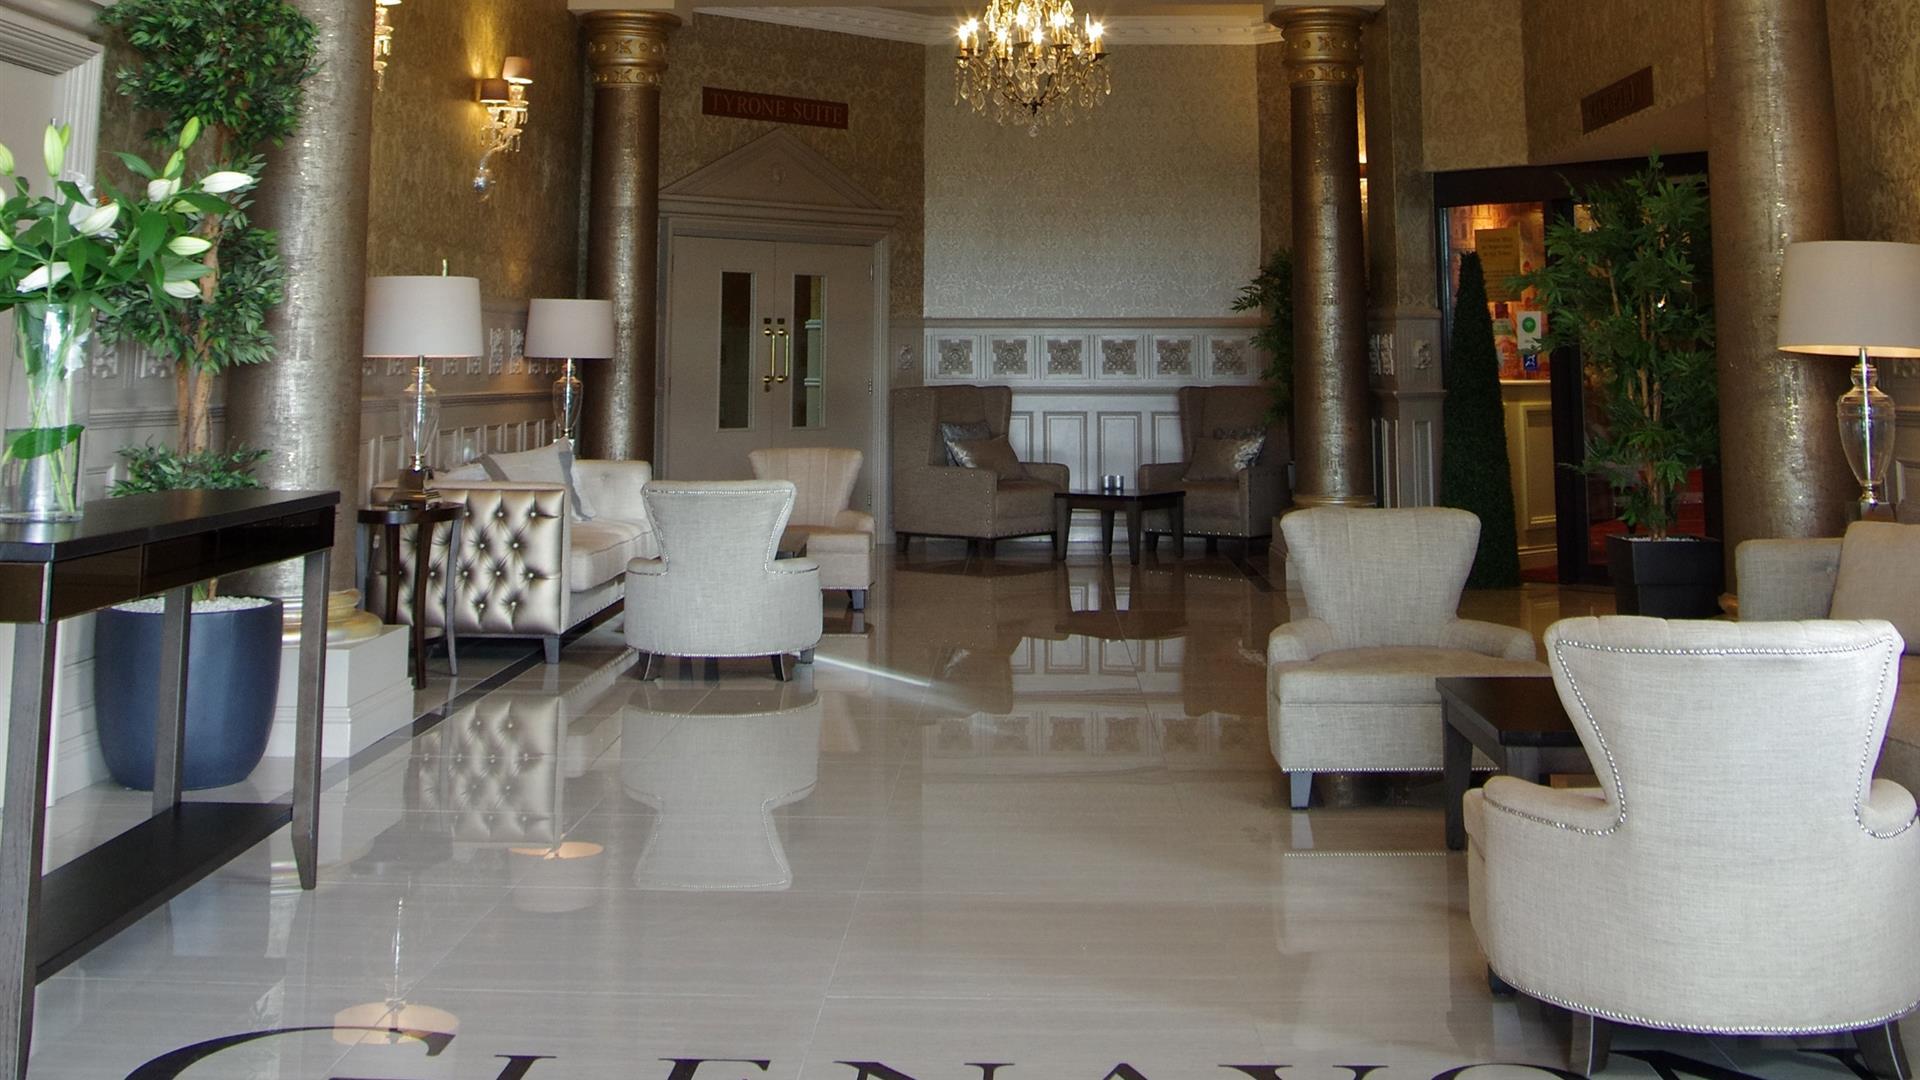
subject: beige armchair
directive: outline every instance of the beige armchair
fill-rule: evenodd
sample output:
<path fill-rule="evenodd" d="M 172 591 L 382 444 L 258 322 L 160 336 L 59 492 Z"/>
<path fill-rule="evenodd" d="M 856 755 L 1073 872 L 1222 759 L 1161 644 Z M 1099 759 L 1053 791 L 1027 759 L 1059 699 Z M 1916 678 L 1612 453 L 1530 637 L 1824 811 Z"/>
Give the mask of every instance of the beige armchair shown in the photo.
<path fill-rule="evenodd" d="M 1465 801 L 1470 917 L 1494 977 L 1514 989 L 1575 1012 L 1573 1071 L 1587 1076 L 1605 1066 L 1609 1023 L 1721 1035 L 1857 1032 L 1863 1050 L 1887 1063 L 1901 1053 L 1897 1021 L 1920 1001 L 1920 923 L 1912 909 L 1920 884 L 1920 837 L 1912 794 L 1895 783 L 1867 777 L 1888 718 L 1902 639 L 1885 621 L 1754 623 L 1587 617 L 1556 622 L 1544 635 L 1558 692 L 1600 777 L 1598 792 L 1562 790 L 1497 776 Z"/>
<path fill-rule="evenodd" d="M 1183 387 L 1177 391 L 1183 458 L 1176 462 L 1142 465 L 1136 477 L 1140 491 L 1184 490 L 1184 533 L 1205 537 L 1211 550 L 1220 537 L 1250 540 L 1271 535 L 1273 519 L 1292 503 L 1287 474 L 1291 445 L 1286 424 L 1270 420 L 1271 394 L 1262 386 Z M 1249 467 L 1233 470 L 1231 477 L 1188 478 L 1196 463 L 1196 442 L 1202 439 L 1233 439 L 1263 433 L 1265 438 L 1259 457 Z M 1167 511 L 1151 511 L 1144 516 L 1150 546 L 1171 529 Z"/>
<path fill-rule="evenodd" d="M 847 591 L 852 611 L 864 611 L 873 576 L 873 542 L 875 527 L 872 515 L 848 507 L 865 456 L 858 450 L 826 448 L 775 448 L 750 451 L 749 460 L 756 480 L 786 480 L 796 485 L 796 507 L 779 543 L 782 551 L 802 553 L 818 565 L 821 589 Z"/>
<path fill-rule="evenodd" d="M 985 544 L 990 554 L 996 539 L 1053 534 L 1055 527 L 1053 495 L 1069 485 L 1069 468 L 1055 463 L 1025 462 L 1023 477 L 1003 478 L 990 469 L 952 466 L 940 428 L 941 423 L 984 423 L 990 436 L 1006 437 L 1011 415 L 1011 388 L 1003 386 L 956 385 L 950 386 L 898 388 L 892 391 L 892 515 L 899 551 L 904 554 L 911 536 L 958 537 Z"/>
<path fill-rule="evenodd" d="M 1900 664 L 1900 686 L 1876 772 L 1914 791 L 1920 791 L 1920 655 L 1920 588 L 1914 573 L 1920 562 L 1920 526 L 1856 521 L 1842 538 L 1749 540 L 1736 549 L 1739 615 L 1743 621 L 1837 618 L 1883 618 L 1894 624 L 1908 645 Z"/>
<path fill-rule="evenodd" d="M 1435 681 L 1437 677 L 1544 675 L 1531 635 L 1523 629 L 1458 618 L 1459 598 L 1476 552 L 1480 522 L 1471 512 L 1441 508 L 1379 509 L 1315 508 L 1288 513 L 1281 520 L 1292 576 L 1302 584 L 1308 612 L 1272 630 L 1267 650 L 1269 735 L 1274 758 L 1289 777 L 1291 807 L 1303 810 L 1309 802 L 1312 774 L 1321 771 L 1406 772 L 1442 769 L 1442 715 Z"/>
<path fill-rule="evenodd" d="M 777 544 L 795 503 L 795 486 L 787 481 L 650 482 L 644 492 L 647 513 L 655 526 L 661 553 L 657 559 L 632 559 L 626 571 L 625 641 L 640 653 L 639 678 L 652 678 L 655 656 L 709 657 L 769 656 L 777 679 L 789 679 L 788 655 L 797 653 L 806 664 L 822 635 L 823 621 L 818 569 L 810 559 L 776 559 Z"/>

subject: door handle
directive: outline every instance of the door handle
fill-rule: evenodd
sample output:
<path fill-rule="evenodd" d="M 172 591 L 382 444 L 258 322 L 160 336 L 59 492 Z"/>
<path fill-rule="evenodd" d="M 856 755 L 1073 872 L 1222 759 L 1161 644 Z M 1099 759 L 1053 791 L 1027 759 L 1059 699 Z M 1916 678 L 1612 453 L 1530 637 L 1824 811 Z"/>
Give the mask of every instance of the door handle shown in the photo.
<path fill-rule="evenodd" d="M 781 383 L 788 381 L 792 368 L 792 341 L 788 334 L 784 318 L 776 320 L 775 336 L 776 346 L 785 345 L 785 365 L 784 369 L 776 373 L 774 381 Z"/>
<path fill-rule="evenodd" d="M 770 392 L 772 385 L 775 380 L 777 347 L 772 318 L 763 318 L 763 336 L 766 340 L 767 346 L 767 372 L 763 377 L 763 391 Z"/>

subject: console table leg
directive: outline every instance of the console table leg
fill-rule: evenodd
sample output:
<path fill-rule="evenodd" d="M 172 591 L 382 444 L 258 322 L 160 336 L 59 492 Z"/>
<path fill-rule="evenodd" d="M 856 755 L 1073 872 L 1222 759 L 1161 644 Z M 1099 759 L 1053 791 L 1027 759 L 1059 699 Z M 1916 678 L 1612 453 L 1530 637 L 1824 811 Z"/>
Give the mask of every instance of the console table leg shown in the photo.
<path fill-rule="evenodd" d="M 187 692 L 187 664 L 190 647 L 192 586 L 183 586 L 167 591 L 164 601 L 159 678 L 155 718 L 154 773 L 152 791 L 152 810 L 156 815 L 172 809 L 179 802 Z"/>
<path fill-rule="evenodd" d="M 330 549 L 323 549 L 304 557 L 297 700 L 295 761 L 292 801 L 292 836 L 296 863 L 302 889 L 313 889 L 317 883 L 318 804 L 321 769 L 322 723 L 326 653 L 327 587 L 330 574 Z M 416 585 L 417 592 L 424 580 Z"/>
<path fill-rule="evenodd" d="M 20 624 L 15 627 L 14 660 L 5 770 L 4 809 L 0 811 L 0 1062 L 9 1080 L 26 1077 L 37 976 L 31 940 L 39 910 L 46 797 L 46 760 L 52 715 L 57 631 L 52 624 Z"/>

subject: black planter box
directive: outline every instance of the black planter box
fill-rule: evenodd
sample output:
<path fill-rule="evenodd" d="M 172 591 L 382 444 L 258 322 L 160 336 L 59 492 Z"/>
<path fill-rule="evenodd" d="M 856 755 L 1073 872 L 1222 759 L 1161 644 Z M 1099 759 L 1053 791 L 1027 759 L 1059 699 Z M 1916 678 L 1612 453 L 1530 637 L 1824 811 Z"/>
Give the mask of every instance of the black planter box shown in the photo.
<path fill-rule="evenodd" d="M 1618 614 L 1673 618 L 1709 618 L 1721 614 L 1719 598 L 1724 586 L 1723 546 L 1719 539 L 1699 537 L 1674 537 L 1664 540 L 1634 539 L 1616 535 L 1607 537 L 1609 564 Z"/>

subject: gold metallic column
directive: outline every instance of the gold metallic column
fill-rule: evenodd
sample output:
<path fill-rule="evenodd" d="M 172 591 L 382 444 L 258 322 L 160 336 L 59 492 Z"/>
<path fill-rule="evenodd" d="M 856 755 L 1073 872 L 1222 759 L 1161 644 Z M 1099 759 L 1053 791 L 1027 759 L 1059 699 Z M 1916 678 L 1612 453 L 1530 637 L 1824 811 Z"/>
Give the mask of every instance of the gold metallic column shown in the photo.
<path fill-rule="evenodd" d="M 584 365 L 580 373 L 585 389 L 580 437 L 582 457 L 654 460 L 657 373 L 659 128 L 660 83 L 666 66 L 667 35 L 681 23 L 672 13 L 604 11 L 582 15 L 594 96 L 588 231 L 587 296 L 613 301 L 616 327 L 615 357 L 602 363 Z"/>
<path fill-rule="evenodd" d="M 1292 239 L 1294 260 L 1295 348 L 1293 444 L 1296 464 L 1295 504 L 1369 506 L 1376 502 L 1366 357 L 1366 293 L 1362 235 L 1357 108 L 1361 28 L 1371 13 L 1353 8 L 1317 7 L 1278 10 L 1269 18 L 1282 31 L 1291 102 Z"/>
<path fill-rule="evenodd" d="M 1846 525 L 1848 504 L 1857 493 L 1838 438 L 1834 404 L 1848 383 L 1848 365 L 1779 353 L 1775 348 L 1781 264 L 1789 242 L 1841 238 L 1842 224 L 1827 18 L 1825 0 L 1714 0 L 1709 160 L 1724 514 L 1730 582 L 1734 546 L 1747 538 L 1838 535 Z"/>
<path fill-rule="evenodd" d="M 365 285 L 372 120 L 372 5 L 324 0 L 293 0 L 318 29 L 318 71 L 306 82 L 300 127 L 269 157 L 252 213 L 259 226 L 278 231 L 281 260 L 286 270 L 284 303 L 269 317 L 278 352 L 269 363 L 233 369 L 226 390 L 226 434 L 236 443 L 269 451 L 256 474 L 275 489 L 337 489 L 343 493 L 336 520 L 330 601 L 330 637 L 355 636 L 378 628 L 378 619 L 353 615 L 355 510 L 365 497 L 359 474 L 362 329 Z M 297 620 L 302 568 L 296 561 L 246 576 L 245 590 L 289 599 L 289 619 Z"/>

